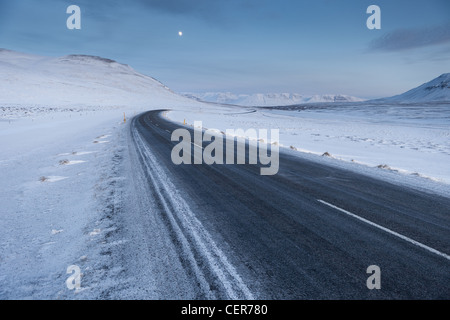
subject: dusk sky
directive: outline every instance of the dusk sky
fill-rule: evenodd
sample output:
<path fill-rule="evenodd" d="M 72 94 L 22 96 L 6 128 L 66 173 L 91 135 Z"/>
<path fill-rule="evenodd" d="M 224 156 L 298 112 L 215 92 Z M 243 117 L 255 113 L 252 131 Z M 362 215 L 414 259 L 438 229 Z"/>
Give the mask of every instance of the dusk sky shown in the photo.
<path fill-rule="evenodd" d="M 59 56 L 70 54 L 84 54 L 100 56 L 128 64 L 138 71 L 156 78 L 177 92 L 230 91 L 236 93 L 255 93 L 286 92 L 306 94 L 345 94 L 366 98 L 389 96 L 401 93 L 450 71 L 450 0 L 249 0 L 94 0 L 0 0 L 0 47 L 32 54 Z M 66 28 L 67 7 L 73 4 L 81 7 L 81 30 L 70 30 Z M 381 30 L 370 30 L 366 27 L 367 7 L 374 4 L 381 8 Z"/>

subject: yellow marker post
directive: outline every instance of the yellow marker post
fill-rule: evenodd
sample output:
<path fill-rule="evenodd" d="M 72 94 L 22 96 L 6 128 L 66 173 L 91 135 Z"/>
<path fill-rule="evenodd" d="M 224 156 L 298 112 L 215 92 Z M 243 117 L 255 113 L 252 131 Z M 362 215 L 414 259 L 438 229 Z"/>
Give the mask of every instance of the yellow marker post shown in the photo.
<path fill-rule="evenodd" d="M 125 112 L 124 113 L 124 123 L 126 123 L 126 119 Z"/>

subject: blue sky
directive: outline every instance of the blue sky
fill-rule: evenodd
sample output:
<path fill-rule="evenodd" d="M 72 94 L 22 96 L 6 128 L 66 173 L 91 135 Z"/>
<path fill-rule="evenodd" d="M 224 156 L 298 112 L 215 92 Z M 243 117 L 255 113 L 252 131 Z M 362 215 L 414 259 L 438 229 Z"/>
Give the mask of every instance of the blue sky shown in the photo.
<path fill-rule="evenodd" d="M 58 56 L 74 53 L 96 55 L 126 63 L 141 72 L 156 78 L 178 92 L 230 91 L 238 93 L 293 92 L 305 94 L 341 93 L 367 98 L 388 96 L 400 93 L 450 71 L 450 0 L 207 0 L 69 0 L 0 0 L 0 47 L 35 54 Z M 82 13 L 81 30 L 68 30 L 66 8 L 72 4 L 80 6 Z M 381 8 L 381 30 L 370 30 L 366 27 L 367 7 L 374 4 Z M 183 30 L 182 38 L 177 34 Z"/>

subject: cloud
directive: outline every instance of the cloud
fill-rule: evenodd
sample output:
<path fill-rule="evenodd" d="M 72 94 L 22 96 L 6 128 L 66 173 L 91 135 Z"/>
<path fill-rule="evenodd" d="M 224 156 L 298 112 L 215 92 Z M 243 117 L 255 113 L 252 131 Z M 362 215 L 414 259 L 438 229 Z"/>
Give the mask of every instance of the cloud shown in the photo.
<path fill-rule="evenodd" d="M 165 12 L 171 14 L 190 14 L 197 15 L 205 17 L 211 16 L 215 16 L 219 15 L 220 11 L 220 5 L 223 1 L 199 0 L 138 0 L 141 4 L 149 8 Z"/>
<path fill-rule="evenodd" d="M 381 51 L 399 51 L 436 45 L 450 43 L 450 22 L 449 22 L 442 25 L 431 27 L 412 29 L 398 29 L 384 35 L 372 41 L 369 46 L 369 49 Z"/>
<path fill-rule="evenodd" d="M 145 9 L 154 11 L 157 10 L 161 12 L 173 15 L 179 15 L 195 17 L 204 21 L 225 24 L 235 24 L 237 15 L 258 15 L 261 8 L 264 4 L 270 3 L 271 0 L 134 0 L 145 8 Z"/>

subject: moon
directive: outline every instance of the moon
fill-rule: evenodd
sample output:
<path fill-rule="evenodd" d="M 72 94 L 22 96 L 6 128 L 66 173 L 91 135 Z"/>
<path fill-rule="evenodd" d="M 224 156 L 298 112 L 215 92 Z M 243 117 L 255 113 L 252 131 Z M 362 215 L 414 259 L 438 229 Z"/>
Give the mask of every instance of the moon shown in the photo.
<path fill-rule="evenodd" d="M 182 31 L 179 31 L 178 34 L 180 37 L 184 34 L 183 33 Z"/>

